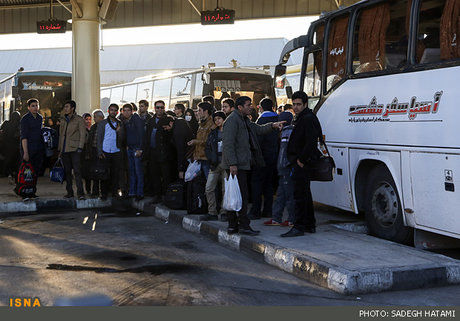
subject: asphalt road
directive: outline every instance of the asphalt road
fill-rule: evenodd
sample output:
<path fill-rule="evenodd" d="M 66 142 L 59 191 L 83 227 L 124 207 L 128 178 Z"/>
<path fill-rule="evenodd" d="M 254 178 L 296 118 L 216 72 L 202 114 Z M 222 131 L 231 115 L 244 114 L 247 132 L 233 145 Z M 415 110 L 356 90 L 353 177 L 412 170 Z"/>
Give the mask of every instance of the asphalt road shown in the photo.
<path fill-rule="evenodd" d="M 110 212 L 76 211 L 63 213 L 36 214 L 3 218 L 0 224 L 0 305 L 8 305 L 10 297 L 38 297 L 44 305 L 53 305 L 64 298 L 86 297 L 96 294 L 108 296 L 114 305 L 338 305 L 402 305 L 435 306 L 459 305 L 460 286 L 455 286 L 352 296 L 342 295 L 309 283 L 257 260 L 249 255 L 232 250 L 199 235 L 187 232 L 178 226 L 163 223 L 152 216 L 138 215 L 134 212 L 121 214 Z"/>

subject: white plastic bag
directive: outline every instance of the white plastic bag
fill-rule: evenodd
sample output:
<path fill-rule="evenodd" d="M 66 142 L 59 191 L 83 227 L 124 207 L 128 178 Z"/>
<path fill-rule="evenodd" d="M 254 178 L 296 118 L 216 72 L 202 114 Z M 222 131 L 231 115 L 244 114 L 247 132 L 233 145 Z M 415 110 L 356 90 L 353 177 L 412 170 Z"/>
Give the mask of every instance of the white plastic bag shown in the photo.
<path fill-rule="evenodd" d="M 224 210 L 231 211 L 235 211 L 237 212 L 241 210 L 242 206 L 242 198 L 239 186 L 237 177 L 230 174 L 228 178 L 225 179 L 225 192 L 222 206 Z"/>
<path fill-rule="evenodd" d="M 192 181 L 199 173 L 201 169 L 201 164 L 197 161 L 195 160 L 194 162 L 189 164 L 185 173 L 184 179 L 186 183 L 187 182 Z"/>

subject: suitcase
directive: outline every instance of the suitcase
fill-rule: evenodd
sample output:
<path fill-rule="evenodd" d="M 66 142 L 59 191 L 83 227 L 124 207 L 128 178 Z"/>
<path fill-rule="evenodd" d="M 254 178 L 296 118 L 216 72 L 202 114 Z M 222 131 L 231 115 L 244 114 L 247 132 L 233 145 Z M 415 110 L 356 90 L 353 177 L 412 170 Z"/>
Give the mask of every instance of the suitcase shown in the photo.
<path fill-rule="evenodd" d="M 205 193 L 206 183 L 206 179 L 203 173 L 201 171 L 200 174 L 187 184 L 187 214 L 208 214 L 208 208 Z"/>
<path fill-rule="evenodd" d="M 168 208 L 176 210 L 180 210 L 185 209 L 185 183 L 182 181 L 178 181 L 173 183 L 168 186 L 164 197 L 164 202 L 163 202 Z"/>

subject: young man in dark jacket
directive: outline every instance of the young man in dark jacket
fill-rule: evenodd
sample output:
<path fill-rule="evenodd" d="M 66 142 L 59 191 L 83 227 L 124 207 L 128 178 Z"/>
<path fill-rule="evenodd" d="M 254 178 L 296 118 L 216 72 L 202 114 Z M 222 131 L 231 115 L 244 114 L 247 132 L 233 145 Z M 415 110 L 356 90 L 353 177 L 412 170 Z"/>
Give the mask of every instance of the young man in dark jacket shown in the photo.
<path fill-rule="evenodd" d="M 99 109 L 93 111 L 93 115 L 94 123 L 91 127 L 89 131 L 85 147 L 84 154 L 85 160 L 90 163 L 90 177 L 91 175 L 91 167 L 94 166 L 97 161 L 98 157 L 97 148 L 97 128 L 99 123 L 104 120 L 104 116 L 103 112 Z M 101 181 L 91 177 L 92 182 L 91 197 L 99 197 L 100 193 L 101 185 Z"/>
<path fill-rule="evenodd" d="M 168 185 L 170 183 L 174 180 L 173 171 L 174 167 L 171 166 L 171 161 L 174 161 L 168 152 L 168 146 L 170 143 L 170 136 L 169 132 L 164 132 L 162 127 L 158 125 L 161 118 L 165 117 L 165 105 L 164 101 L 160 100 L 154 103 L 155 115 L 149 120 L 147 124 L 146 141 L 149 160 L 149 179 L 154 197 L 153 202 L 155 203 L 160 201 L 162 196 L 165 192 Z"/>
<path fill-rule="evenodd" d="M 253 169 L 251 178 L 252 192 L 252 206 L 249 215 L 249 219 L 259 219 L 261 216 L 266 217 L 271 217 L 272 215 L 273 195 L 274 191 L 273 185 L 274 177 L 276 170 L 276 165 L 279 145 L 278 140 L 279 132 L 273 132 L 266 135 L 258 135 L 257 138 L 261 149 L 265 164 L 263 167 L 257 167 Z M 256 123 L 260 125 L 278 121 L 278 115 L 273 111 L 274 105 L 273 101 L 269 98 L 263 98 L 259 104 L 263 110 L 263 111 Z M 263 203 L 263 211 L 262 208 L 262 195 L 264 200 Z"/>
<path fill-rule="evenodd" d="M 144 195 L 144 178 L 142 161 L 142 157 L 144 145 L 144 123 L 138 114 L 134 113 L 132 104 L 124 104 L 122 112 L 125 120 L 124 124 L 126 136 L 126 141 L 128 161 L 129 185 L 129 197 L 135 197 L 137 201 L 143 199 Z"/>
<path fill-rule="evenodd" d="M 228 228 L 227 232 L 230 234 L 239 233 L 249 235 L 258 235 L 259 231 L 254 231 L 250 226 L 250 221 L 247 215 L 248 194 L 247 179 L 247 174 L 252 166 L 264 167 L 264 162 L 262 154 L 256 135 L 261 135 L 268 134 L 275 130 L 283 128 L 282 122 L 270 123 L 263 125 L 259 125 L 250 121 L 248 117 L 251 112 L 251 98 L 247 96 L 242 96 L 237 99 L 235 104 L 237 109 L 229 115 L 224 123 L 223 130 L 223 144 L 222 165 L 227 170 L 229 175 L 236 175 L 241 193 L 242 199 L 242 207 L 237 216 L 237 212 L 228 212 Z"/>
<path fill-rule="evenodd" d="M 42 166 L 45 154 L 45 146 L 42 133 L 43 122 L 43 118 L 39 113 L 39 101 L 34 98 L 30 98 L 27 102 L 29 112 L 22 117 L 20 123 L 21 157 L 25 162 L 30 162 L 36 174 L 39 172 Z M 31 198 L 36 198 L 36 195 L 32 195 Z"/>
<path fill-rule="evenodd" d="M 288 159 L 287 158 L 287 148 L 290 136 L 294 128 L 291 124 L 293 117 L 292 112 L 281 112 L 279 115 L 279 121 L 286 121 L 285 125 L 282 130 L 280 137 L 280 147 L 278 155 L 277 167 L 278 177 L 278 188 L 273 206 L 273 218 L 265 222 L 264 225 L 269 226 L 293 226 L 295 212 L 294 211 L 294 190 L 293 181 L 291 175 L 291 167 Z M 287 220 L 283 221 L 283 215 L 285 207 L 287 210 L 288 216 Z"/>
<path fill-rule="evenodd" d="M 318 139 L 321 134 L 321 129 L 319 121 L 314 113 L 308 107 L 308 97 L 306 93 L 302 91 L 297 91 L 292 96 L 292 101 L 293 109 L 295 113 L 294 128 L 290 136 L 287 153 L 290 164 L 293 166 L 294 195 L 295 205 L 295 218 L 294 227 L 288 232 L 280 236 L 285 237 L 292 237 L 304 235 L 305 232 L 312 233 L 316 233 L 316 223 L 312 198 L 310 187 L 310 182 L 306 176 L 304 169 L 305 164 L 310 160 L 320 157 L 321 153 L 318 149 Z"/>
<path fill-rule="evenodd" d="M 97 129 L 97 147 L 98 157 L 106 162 L 106 164 L 110 171 L 112 194 L 113 197 L 119 197 L 118 191 L 120 186 L 120 174 L 122 166 L 122 156 L 121 154 L 122 150 L 125 146 L 125 137 L 123 125 L 121 121 L 117 117 L 119 110 L 118 104 L 111 104 L 108 110 L 109 116 L 98 124 Z M 101 191 L 101 199 L 105 200 L 108 194 L 109 184 L 108 180 L 102 182 Z"/>
<path fill-rule="evenodd" d="M 208 213 L 215 216 L 216 219 L 218 214 L 217 212 L 216 193 L 215 191 L 220 179 L 222 182 L 222 194 L 224 194 L 225 188 L 225 178 L 227 177 L 226 172 L 222 166 L 222 148 L 223 126 L 226 116 L 223 111 L 218 111 L 213 113 L 213 121 L 217 127 L 211 131 L 208 137 L 205 152 L 207 158 L 210 164 L 210 169 L 206 184 L 206 189 L 205 189 L 208 206 Z M 221 214 L 223 214 L 224 210 L 221 210 Z"/>

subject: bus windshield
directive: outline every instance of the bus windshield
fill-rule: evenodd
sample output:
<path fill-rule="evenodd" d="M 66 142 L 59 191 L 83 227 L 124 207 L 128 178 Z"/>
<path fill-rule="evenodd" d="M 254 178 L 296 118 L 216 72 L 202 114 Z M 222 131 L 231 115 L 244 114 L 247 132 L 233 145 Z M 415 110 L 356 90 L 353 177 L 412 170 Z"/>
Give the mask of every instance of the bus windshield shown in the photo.
<path fill-rule="evenodd" d="M 254 105 L 258 105 L 261 100 L 266 97 L 271 98 L 275 103 L 274 94 L 273 81 L 271 75 L 269 75 L 231 72 L 216 72 L 214 73 L 210 73 L 210 84 L 205 84 L 203 91 L 203 95 L 213 95 L 216 99 L 216 104 L 220 103 L 221 100 L 228 97 L 235 99 L 241 96 L 249 96 L 252 100 Z"/>
<path fill-rule="evenodd" d="M 66 101 L 71 99 L 71 77 L 36 76 L 22 76 L 18 78 L 18 93 L 19 105 L 16 109 L 22 114 L 27 113 L 27 100 L 31 98 L 37 98 L 40 103 L 40 113 L 45 117 L 56 117 L 60 111 L 63 105 Z"/>

